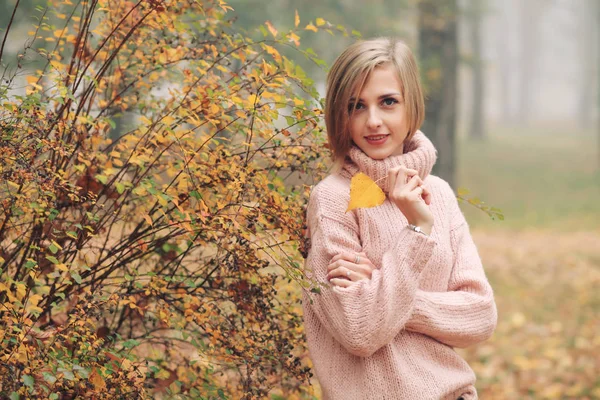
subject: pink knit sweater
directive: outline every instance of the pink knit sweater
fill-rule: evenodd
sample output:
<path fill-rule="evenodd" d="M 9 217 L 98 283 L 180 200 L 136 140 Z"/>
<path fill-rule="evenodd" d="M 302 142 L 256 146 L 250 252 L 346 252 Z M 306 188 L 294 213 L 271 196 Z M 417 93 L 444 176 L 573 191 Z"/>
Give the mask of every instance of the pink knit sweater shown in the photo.
<path fill-rule="evenodd" d="M 343 170 L 326 178 L 313 188 L 307 212 L 308 226 L 312 244 L 306 263 L 307 274 L 320 282 L 326 282 L 327 265 L 338 252 L 364 252 L 377 268 L 370 279 L 361 281 L 348 288 L 325 286 L 320 293 L 304 293 L 304 319 L 309 350 L 323 393 L 323 399 L 335 400 L 396 399 L 456 399 L 462 396 L 467 400 L 477 399 L 474 373 L 452 347 L 465 347 L 488 339 L 496 327 L 497 313 L 492 290 L 487 280 L 469 229 L 452 190 L 446 182 L 429 174 L 437 156 L 433 144 L 419 131 L 405 146 L 405 154 L 378 161 L 371 159 L 357 147 L 352 148 Z M 381 206 L 345 212 L 349 199 L 350 178 L 359 170 L 375 180 L 387 175 L 389 168 L 401 165 L 418 170 L 432 194 L 431 210 L 434 216 L 434 225 L 430 238 L 407 229 L 407 219 L 388 198 Z M 387 194 L 387 178 L 377 183 Z"/>

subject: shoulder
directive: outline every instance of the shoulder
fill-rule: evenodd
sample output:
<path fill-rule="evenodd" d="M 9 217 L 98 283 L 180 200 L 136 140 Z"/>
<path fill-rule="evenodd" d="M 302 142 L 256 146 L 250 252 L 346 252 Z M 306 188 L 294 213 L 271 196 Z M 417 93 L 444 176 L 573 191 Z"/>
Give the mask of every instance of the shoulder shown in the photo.
<path fill-rule="evenodd" d="M 450 185 L 443 179 L 435 175 L 431 175 L 426 178 L 425 183 L 429 189 L 432 195 L 432 206 L 436 207 L 442 215 L 446 215 L 451 228 L 455 228 L 464 222 L 464 217 L 458 203 L 456 194 Z"/>
<path fill-rule="evenodd" d="M 425 179 L 425 183 L 429 188 L 434 196 L 439 196 L 447 200 L 453 199 L 452 200 L 456 201 L 456 195 L 450 186 L 450 184 L 438 176 L 434 175 L 430 175 Z"/>
<path fill-rule="evenodd" d="M 341 175 L 336 173 L 328 176 L 313 187 L 310 194 L 307 213 L 309 219 L 322 216 L 350 223 L 354 220 L 354 213 L 351 211 L 346 212 L 350 197 L 350 179 Z"/>

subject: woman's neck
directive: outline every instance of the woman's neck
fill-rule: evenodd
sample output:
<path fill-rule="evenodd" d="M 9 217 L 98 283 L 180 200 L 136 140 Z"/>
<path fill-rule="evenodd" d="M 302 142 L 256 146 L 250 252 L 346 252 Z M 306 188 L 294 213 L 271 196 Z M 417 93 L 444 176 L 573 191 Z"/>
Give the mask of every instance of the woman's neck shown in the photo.
<path fill-rule="evenodd" d="M 347 156 L 341 173 L 350 177 L 359 172 L 365 173 L 378 184 L 385 193 L 388 193 L 388 179 L 386 178 L 390 169 L 401 166 L 411 169 L 417 170 L 420 177 L 424 179 L 430 174 L 437 157 L 435 148 L 431 142 L 421 131 L 417 131 L 411 139 L 403 144 L 403 153 L 399 155 L 393 155 L 381 160 L 376 160 L 371 158 L 367 155 L 356 145 L 352 146 Z"/>

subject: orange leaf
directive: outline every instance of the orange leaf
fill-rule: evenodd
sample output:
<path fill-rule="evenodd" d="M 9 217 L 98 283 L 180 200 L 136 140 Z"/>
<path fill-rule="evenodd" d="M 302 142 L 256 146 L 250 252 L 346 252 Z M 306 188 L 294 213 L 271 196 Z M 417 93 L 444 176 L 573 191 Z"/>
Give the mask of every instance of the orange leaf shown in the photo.
<path fill-rule="evenodd" d="M 274 37 L 276 37 L 278 32 L 271 23 L 270 21 L 266 21 L 265 24 L 270 32 Z"/>
<path fill-rule="evenodd" d="M 298 27 L 300 22 L 300 18 L 297 10 L 295 10 L 295 25 L 296 29 Z"/>
<path fill-rule="evenodd" d="M 95 368 L 94 368 L 92 372 L 89 377 L 89 381 L 92 383 L 97 390 L 102 390 L 106 388 L 106 385 L 104 380 L 100 374 L 99 374 Z"/>
<path fill-rule="evenodd" d="M 317 26 L 316 28 L 312 23 L 310 23 L 304 28 L 307 30 L 313 31 L 314 32 L 318 32 Z"/>
<path fill-rule="evenodd" d="M 363 173 L 356 173 L 351 180 L 350 193 L 350 199 L 347 211 L 358 208 L 368 208 L 381 205 L 385 200 L 385 194 L 377 184 L 369 177 Z"/>

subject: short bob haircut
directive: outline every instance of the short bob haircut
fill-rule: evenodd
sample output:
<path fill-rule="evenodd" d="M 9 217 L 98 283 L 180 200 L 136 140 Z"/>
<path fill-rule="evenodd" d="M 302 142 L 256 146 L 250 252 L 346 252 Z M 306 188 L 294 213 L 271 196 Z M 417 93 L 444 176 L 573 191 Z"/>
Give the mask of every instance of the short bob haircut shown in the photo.
<path fill-rule="evenodd" d="M 356 42 L 343 51 L 335 61 L 327 76 L 326 91 L 325 119 L 331 156 L 334 163 L 334 168 L 340 168 L 352 145 L 352 141 L 348 126 L 349 119 L 353 110 L 350 107 L 350 97 L 358 98 L 366 81 L 375 67 L 383 64 L 390 63 L 396 68 L 401 85 L 403 98 L 407 115 L 409 130 L 406 140 L 410 139 L 422 125 L 425 111 L 423 94 L 417 64 L 410 48 L 403 42 L 394 38 L 383 37 L 374 39 Z"/>

